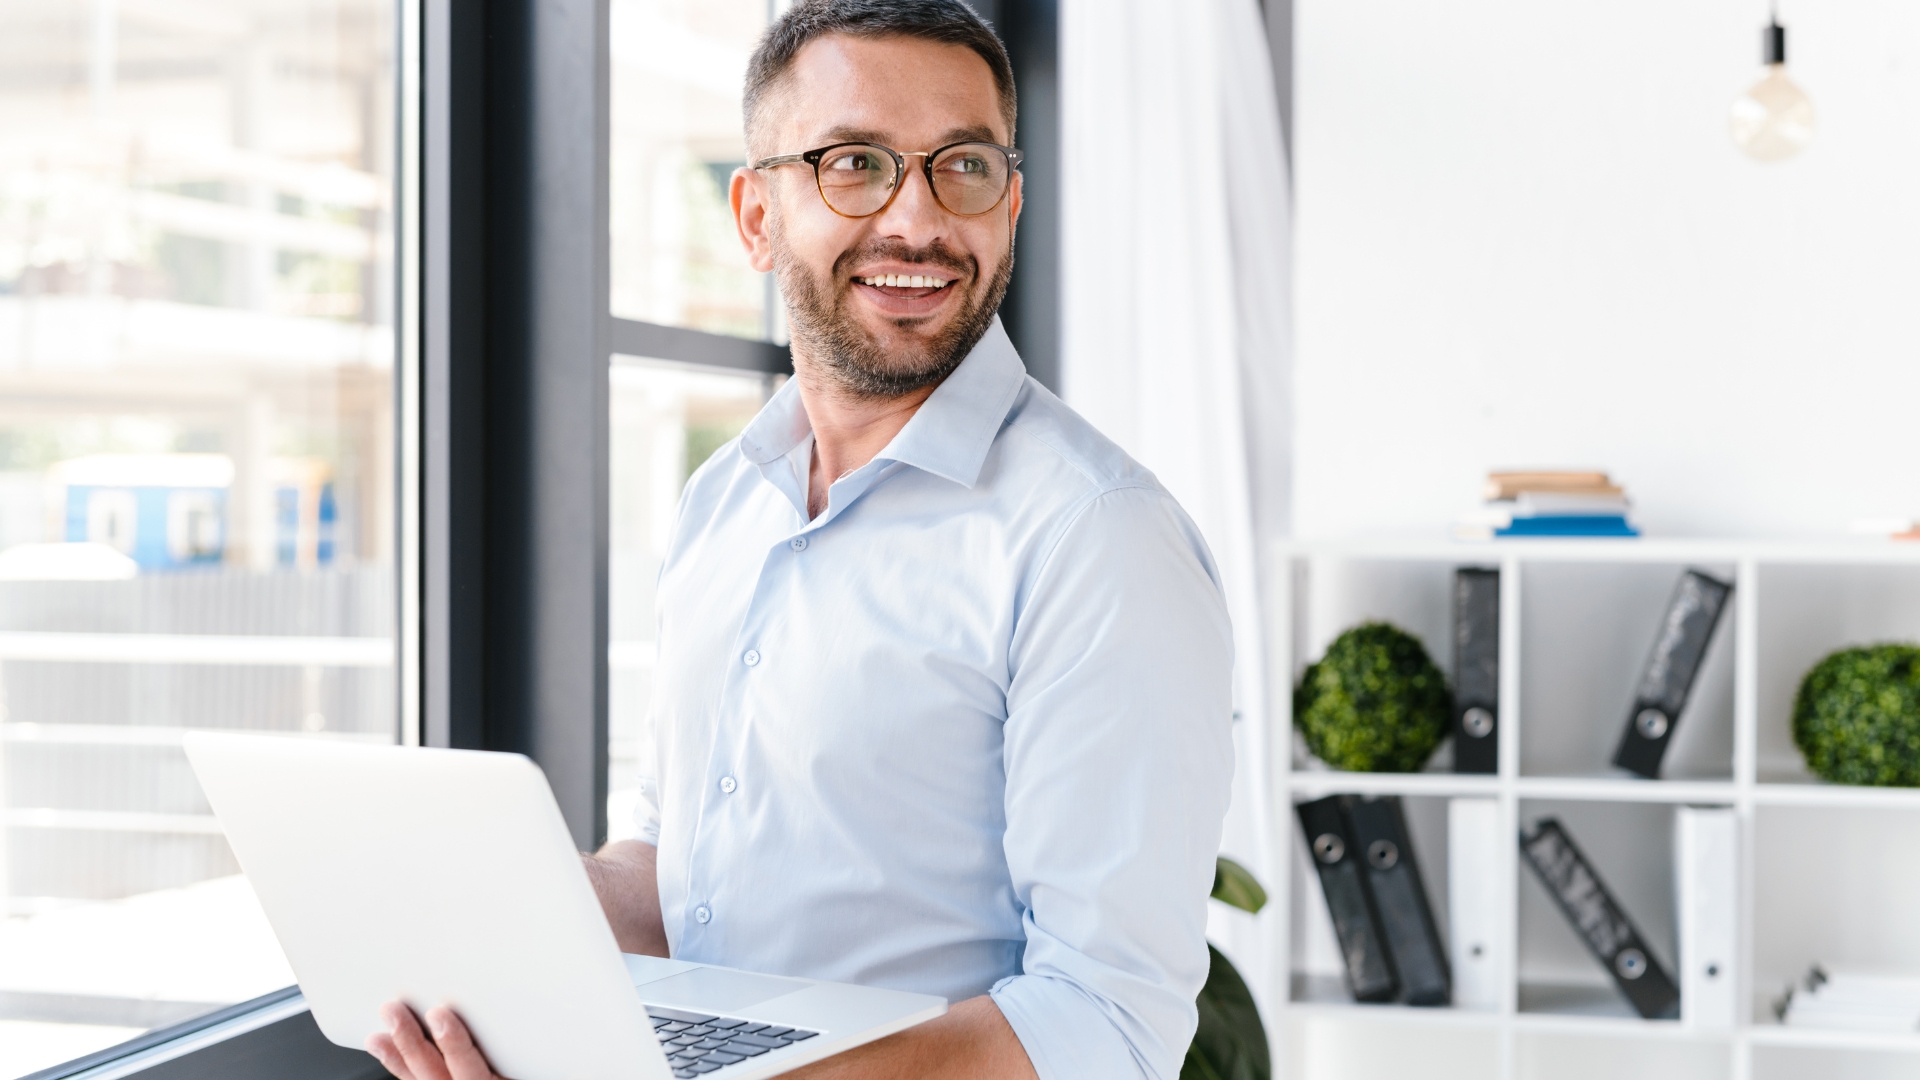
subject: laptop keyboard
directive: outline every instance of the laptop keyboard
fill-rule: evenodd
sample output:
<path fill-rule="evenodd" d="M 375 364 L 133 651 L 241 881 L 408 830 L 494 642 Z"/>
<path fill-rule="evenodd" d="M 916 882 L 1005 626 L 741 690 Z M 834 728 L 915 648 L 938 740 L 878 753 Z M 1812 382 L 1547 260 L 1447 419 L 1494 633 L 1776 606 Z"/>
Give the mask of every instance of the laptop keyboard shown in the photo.
<path fill-rule="evenodd" d="M 818 1032 L 771 1025 L 742 1019 L 697 1013 L 650 1005 L 647 1009 L 659 1040 L 677 1078 L 689 1078 L 707 1075 L 774 1050 L 815 1037 Z"/>

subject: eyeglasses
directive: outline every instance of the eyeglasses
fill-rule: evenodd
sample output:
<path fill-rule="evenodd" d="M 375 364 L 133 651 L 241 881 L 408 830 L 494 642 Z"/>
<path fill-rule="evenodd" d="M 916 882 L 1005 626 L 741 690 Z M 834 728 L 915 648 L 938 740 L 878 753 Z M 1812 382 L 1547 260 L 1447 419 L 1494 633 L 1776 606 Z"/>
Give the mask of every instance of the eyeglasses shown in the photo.
<path fill-rule="evenodd" d="M 994 209 L 1004 198 L 1023 155 L 1019 150 L 986 142 L 960 142 L 931 151 L 902 153 L 881 145 L 869 143 L 841 143 L 801 153 L 769 157 L 754 163 L 755 170 L 802 163 L 813 166 L 818 188 L 829 209 L 844 217 L 862 218 L 883 212 L 898 194 L 908 157 L 922 156 L 924 172 L 936 201 L 950 212 L 960 216 L 976 216 Z"/>

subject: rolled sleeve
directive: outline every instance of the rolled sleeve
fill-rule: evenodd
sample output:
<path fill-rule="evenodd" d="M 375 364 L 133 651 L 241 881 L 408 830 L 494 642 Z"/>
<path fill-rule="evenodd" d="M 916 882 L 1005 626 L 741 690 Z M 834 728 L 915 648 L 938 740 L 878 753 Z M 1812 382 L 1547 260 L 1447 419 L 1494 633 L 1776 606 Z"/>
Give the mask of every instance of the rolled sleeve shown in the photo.
<path fill-rule="evenodd" d="M 1231 630 L 1211 557 L 1193 524 L 1163 490 L 1141 487 L 1109 491 L 1092 498 L 1065 529 L 1035 580 L 1014 634 L 1005 744 L 1007 862 L 1027 933 L 1021 973 L 996 984 L 991 992 L 1043 1080 L 1176 1077 L 1198 1022 L 1195 1000 L 1207 974 L 1206 906 L 1232 779 Z"/>
<path fill-rule="evenodd" d="M 636 838 L 657 847 L 659 843 L 661 817 L 656 782 L 652 776 L 642 776 L 639 783 L 639 797 L 636 801 L 632 814 L 637 833 Z"/>

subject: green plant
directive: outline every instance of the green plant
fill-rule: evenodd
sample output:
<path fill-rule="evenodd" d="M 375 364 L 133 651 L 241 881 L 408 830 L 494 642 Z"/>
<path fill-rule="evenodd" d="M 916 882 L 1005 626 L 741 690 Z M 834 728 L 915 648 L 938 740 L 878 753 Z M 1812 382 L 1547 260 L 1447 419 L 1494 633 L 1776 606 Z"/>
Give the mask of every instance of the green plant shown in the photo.
<path fill-rule="evenodd" d="M 1249 989 L 1227 958 L 1209 943 L 1210 970 L 1197 1001 L 1200 1022 L 1181 1068 L 1181 1080 L 1268 1080 L 1271 1074 L 1269 1050 L 1263 1025 Z M 1267 896 L 1257 880 L 1235 861 L 1219 856 L 1211 897 L 1255 914 L 1266 904 Z"/>
<path fill-rule="evenodd" d="M 1835 783 L 1889 786 L 1920 786 L 1920 645 L 1884 644 L 1844 649 L 1826 656 L 1804 677 L 1796 696 L 1792 719 L 1793 738 L 1813 773 Z"/>
<path fill-rule="evenodd" d="M 1389 624 L 1371 621 L 1345 631 L 1330 645 L 1322 659 L 1308 667 L 1293 695 L 1294 720 L 1312 753 L 1330 766 L 1348 771 L 1409 772 L 1420 769 L 1446 734 L 1452 699 L 1445 679 L 1417 638 Z"/>

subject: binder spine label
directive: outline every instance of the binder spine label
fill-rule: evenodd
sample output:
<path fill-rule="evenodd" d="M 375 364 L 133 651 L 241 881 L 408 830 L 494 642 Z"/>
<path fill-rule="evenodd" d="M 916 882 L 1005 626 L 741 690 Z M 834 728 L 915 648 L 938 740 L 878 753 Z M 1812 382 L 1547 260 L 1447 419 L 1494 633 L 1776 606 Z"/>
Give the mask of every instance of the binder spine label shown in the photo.
<path fill-rule="evenodd" d="M 1521 848 L 1524 856 L 1563 913 L 1641 1016 L 1650 1019 L 1677 1016 L 1680 995 L 1670 976 L 1653 957 L 1644 940 L 1557 820 L 1548 817 L 1537 822 L 1532 832 L 1521 835 Z"/>
<path fill-rule="evenodd" d="M 1392 1001 L 1399 987 L 1361 867 L 1361 858 L 1341 806 L 1342 796 L 1331 796 L 1296 806 L 1311 859 L 1318 874 L 1339 945 L 1349 988 L 1357 1002 Z"/>
<path fill-rule="evenodd" d="M 1456 773 L 1492 774 L 1498 771 L 1498 733 L 1500 576 L 1498 569 L 1462 568 L 1455 572 L 1453 610 L 1455 662 L 1455 700 L 1453 724 L 1454 766 Z"/>
<path fill-rule="evenodd" d="M 1637 688 L 1614 764 L 1649 778 L 1657 778 L 1662 758 L 1686 703 L 1732 586 L 1693 569 L 1684 573 L 1669 604 Z"/>

